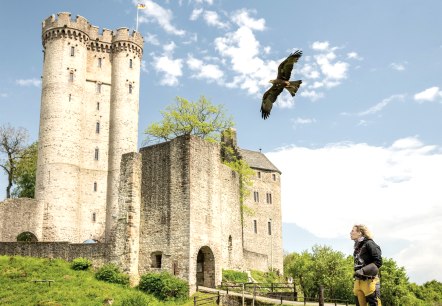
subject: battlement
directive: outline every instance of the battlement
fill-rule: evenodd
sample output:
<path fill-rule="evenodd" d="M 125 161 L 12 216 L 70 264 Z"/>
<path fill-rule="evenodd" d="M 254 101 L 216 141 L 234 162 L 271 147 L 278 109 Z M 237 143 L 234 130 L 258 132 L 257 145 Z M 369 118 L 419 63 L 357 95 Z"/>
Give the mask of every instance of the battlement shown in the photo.
<path fill-rule="evenodd" d="M 143 44 L 143 38 L 140 33 L 136 31 L 132 31 L 132 33 L 129 32 L 131 31 L 127 28 L 123 27 L 122 28 L 118 28 L 113 34 L 112 42 L 114 43 L 119 42 L 123 42 L 124 41 L 133 43 L 137 45 L 141 48 L 142 48 Z"/>
<path fill-rule="evenodd" d="M 120 42 L 131 43 L 137 45 L 137 53 L 141 53 L 144 40 L 140 33 L 135 31 L 130 32 L 129 28 L 120 28 L 115 31 L 103 28 L 101 35 L 99 27 L 90 24 L 87 19 L 81 16 L 76 16 L 75 21 L 71 17 L 71 13 L 65 12 L 61 12 L 56 15 L 52 15 L 44 20 L 42 24 L 43 45 L 45 40 L 62 35 L 66 35 L 71 34 L 76 36 L 85 41 L 91 41 L 110 44 L 115 43 L 121 46 Z M 68 33 L 69 29 L 74 31 Z"/>

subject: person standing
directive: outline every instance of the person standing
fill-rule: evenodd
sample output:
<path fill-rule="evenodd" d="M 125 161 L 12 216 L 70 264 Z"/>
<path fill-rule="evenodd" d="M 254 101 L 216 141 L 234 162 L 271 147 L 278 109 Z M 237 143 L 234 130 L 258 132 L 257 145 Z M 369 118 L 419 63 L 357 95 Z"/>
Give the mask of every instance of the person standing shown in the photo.
<path fill-rule="evenodd" d="M 373 241 L 371 232 L 369 230 L 365 225 L 354 225 L 351 231 L 350 236 L 354 242 L 354 286 L 353 290 L 356 298 L 356 306 L 381 306 L 380 295 L 380 286 L 379 269 L 382 265 L 382 253 L 380 247 Z"/>

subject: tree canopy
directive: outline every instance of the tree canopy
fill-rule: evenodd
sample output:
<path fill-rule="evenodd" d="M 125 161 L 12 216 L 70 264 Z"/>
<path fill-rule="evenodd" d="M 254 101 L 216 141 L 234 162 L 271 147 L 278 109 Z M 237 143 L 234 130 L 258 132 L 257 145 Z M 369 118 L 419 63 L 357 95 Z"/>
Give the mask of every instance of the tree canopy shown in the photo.
<path fill-rule="evenodd" d="M 9 124 L 0 126 L 0 167 L 6 172 L 7 176 L 8 184 L 6 188 L 6 198 L 11 198 L 11 190 L 15 176 L 15 172 L 17 167 L 17 162 L 21 157 L 26 147 L 26 143 L 28 139 L 28 133 L 26 129 L 20 127 L 18 128 L 13 127 Z"/>
<path fill-rule="evenodd" d="M 16 170 L 13 181 L 15 185 L 15 189 L 11 192 L 13 197 L 21 197 L 34 198 L 35 190 L 36 176 L 37 166 L 38 148 L 38 144 L 36 141 L 24 150 L 19 160 L 17 161 Z"/>
<path fill-rule="evenodd" d="M 222 105 L 214 105 L 202 95 L 195 103 L 181 97 L 176 97 L 176 104 L 166 106 L 165 110 L 161 112 L 163 119 L 159 122 L 152 123 L 145 131 L 146 136 L 145 143 L 152 143 L 164 141 L 168 141 L 179 136 L 186 135 L 195 135 L 210 141 L 219 141 L 221 132 L 234 126 L 233 119 L 227 115 Z"/>

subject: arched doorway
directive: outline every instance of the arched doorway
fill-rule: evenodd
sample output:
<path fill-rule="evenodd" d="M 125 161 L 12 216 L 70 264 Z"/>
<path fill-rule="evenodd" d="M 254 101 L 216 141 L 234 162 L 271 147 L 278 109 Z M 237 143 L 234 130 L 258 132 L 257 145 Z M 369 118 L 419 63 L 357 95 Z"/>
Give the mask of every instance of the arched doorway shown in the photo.
<path fill-rule="evenodd" d="M 205 246 L 199 250 L 197 258 L 196 280 L 197 286 L 201 286 L 215 288 L 215 261 L 214 256 L 212 251 L 209 247 Z"/>
<path fill-rule="evenodd" d="M 21 232 L 16 238 L 17 241 L 24 242 L 37 242 L 38 240 L 36 236 L 33 233 L 29 232 Z"/>

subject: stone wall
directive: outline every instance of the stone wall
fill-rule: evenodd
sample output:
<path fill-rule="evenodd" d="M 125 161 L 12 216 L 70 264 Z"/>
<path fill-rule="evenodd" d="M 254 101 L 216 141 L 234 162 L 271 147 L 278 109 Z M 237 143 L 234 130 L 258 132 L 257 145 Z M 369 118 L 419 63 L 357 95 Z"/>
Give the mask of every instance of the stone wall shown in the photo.
<path fill-rule="evenodd" d="M 109 252 L 109 245 L 100 243 L 92 244 L 71 244 L 67 242 L 0 242 L 0 255 L 15 256 L 24 256 L 46 258 L 58 258 L 70 261 L 79 257 L 89 258 L 95 266 L 102 266 L 107 260 L 107 255 Z"/>
<path fill-rule="evenodd" d="M 0 241 L 7 242 L 15 242 L 18 235 L 24 232 L 30 232 L 37 236 L 38 230 L 40 225 L 36 217 L 37 213 L 37 203 L 35 199 L 20 198 L 16 199 L 8 199 L 0 203 Z"/>

